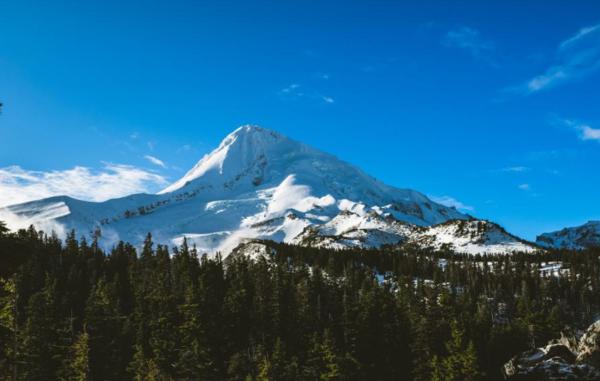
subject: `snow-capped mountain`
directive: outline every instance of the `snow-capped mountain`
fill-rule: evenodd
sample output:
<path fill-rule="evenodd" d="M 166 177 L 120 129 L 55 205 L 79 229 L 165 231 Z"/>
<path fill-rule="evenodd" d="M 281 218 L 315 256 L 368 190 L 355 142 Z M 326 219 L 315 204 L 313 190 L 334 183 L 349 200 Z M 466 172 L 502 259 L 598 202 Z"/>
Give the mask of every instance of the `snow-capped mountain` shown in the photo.
<path fill-rule="evenodd" d="M 24 224 L 32 223 L 41 228 L 70 230 L 75 228 L 80 234 L 100 232 L 102 244 L 109 246 L 119 240 L 140 243 L 149 231 L 159 243 L 180 244 L 185 236 L 202 251 L 228 253 L 244 239 L 266 239 L 306 245 L 325 245 L 337 247 L 362 246 L 377 246 L 407 242 L 437 247 L 443 244 L 449 244 L 467 252 L 486 252 L 493 247 L 492 251 L 533 250 L 535 246 L 527 245 L 499 228 L 493 234 L 475 235 L 453 227 L 458 222 L 472 219 L 453 208 L 436 203 L 417 191 L 391 187 L 373 178 L 350 164 L 272 131 L 254 126 L 243 126 L 228 135 L 216 149 L 204 157 L 183 177 L 157 194 L 138 194 L 102 202 L 87 202 L 64 196 L 50 198 L 8 207 L 0 212 L 13 214 Z M 477 222 L 469 220 L 468 227 Z"/>
<path fill-rule="evenodd" d="M 576 249 L 583 249 L 591 247 L 600 247 L 600 221 L 590 221 L 585 224 L 577 227 L 565 228 L 559 231 L 541 234 L 536 240 L 537 244 L 544 247 L 553 248 Z"/>

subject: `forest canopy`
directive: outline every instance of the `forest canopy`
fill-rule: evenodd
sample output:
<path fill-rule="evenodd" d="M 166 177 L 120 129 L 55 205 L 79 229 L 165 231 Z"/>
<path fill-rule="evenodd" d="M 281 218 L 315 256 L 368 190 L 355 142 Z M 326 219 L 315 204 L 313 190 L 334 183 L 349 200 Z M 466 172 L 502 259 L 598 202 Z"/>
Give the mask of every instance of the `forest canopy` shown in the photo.
<path fill-rule="evenodd" d="M 556 251 L 539 254 L 519 254 L 499 256 L 464 256 L 449 252 L 388 248 L 335 251 L 264 242 L 270 254 L 250 258 L 241 251 L 224 259 L 219 255 L 209 258 L 186 244 L 172 248 L 154 244 L 149 234 L 140 249 L 122 242 L 107 252 L 71 231 L 64 241 L 31 228 L 11 233 L 0 223 L 0 379 L 29 380 L 455 380 L 502 380 L 501 367 L 512 355 L 557 337 L 567 325 L 577 329 L 589 325 L 600 312 L 600 250 Z"/>

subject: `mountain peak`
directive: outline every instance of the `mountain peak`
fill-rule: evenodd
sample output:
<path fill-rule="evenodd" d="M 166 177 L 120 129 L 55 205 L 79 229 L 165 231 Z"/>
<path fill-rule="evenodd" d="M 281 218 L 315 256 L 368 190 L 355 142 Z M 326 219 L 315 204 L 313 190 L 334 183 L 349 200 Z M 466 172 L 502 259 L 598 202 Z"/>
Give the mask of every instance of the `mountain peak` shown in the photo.
<path fill-rule="evenodd" d="M 258 125 L 247 124 L 239 127 L 232 132 L 228 136 L 257 135 L 270 135 L 276 137 L 282 137 L 284 136 L 277 132 L 276 131 L 265 128 Z"/>
<path fill-rule="evenodd" d="M 272 144 L 287 138 L 278 132 L 261 127 L 257 125 L 243 125 L 238 128 L 225 137 L 220 144 L 217 150 L 220 148 L 236 143 L 241 144 L 261 144 L 270 143 Z"/>
<path fill-rule="evenodd" d="M 291 143 L 292 141 L 285 136 L 275 131 L 271 130 L 255 125 L 243 125 L 232 132 L 223 139 L 216 151 L 228 146 L 238 146 L 243 147 L 244 152 L 253 153 L 264 154 L 264 151 L 275 145 L 286 142 L 287 143 Z M 293 142 L 296 146 L 301 143 Z"/>
<path fill-rule="evenodd" d="M 277 132 L 254 125 L 243 125 L 225 137 L 217 148 L 205 156 L 189 171 L 180 179 L 163 190 L 159 194 L 174 192 L 184 187 L 193 181 L 201 178 L 211 185 L 226 183 L 246 175 L 254 174 L 255 178 L 249 180 L 256 183 L 267 163 L 267 157 L 271 156 L 275 158 L 290 152 L 303 151 L 307 147 L 300 143 L 291 140 Z"/>
<path fill-rule="evenodd" d="M 334 156 L 288 138 L 281 134 L 255 125 L 244 125 L 227 135 L 216 149 L 206 155 L 180 179 L 156 195 L 135 195 L 125 198 L 109 200 L 102 203 L 88 203 L 66 198 L 59 206 L 53 199 L 43 200 L 37 203 L 12 207 L 11 211 L 25 217 L 59 222 L 65 230 L 92 231 L 101 228 L 105 243 L 121 240 L 139 243 L 149 231 L 158 242 L 177 244 L 185 236 L 206 252 L 222 251 L 227 253 L 242 240 L 259 238 L 285 242 L 310 241 L 310 230 L 322 227 L 319 239 L 325 239 L 340 247 L 356 245 L 367 246 L 395 243 L 406 238 L 406 234 L 422 234 L 419 228 L 457 219 L 462 220 L 469 217 L 449 207 L 436 203 L 417 191 L 392 187 L 368 175 L 357 167 Z M 444 229 L 440 234 L 458 236 L 461 230 Z M 56 209 L 62 213 L 49 215 L 47 211 Z M 496 240 L 506 247 L 511 242 Z M 485 250 L 478 245 L 471 250 Z M 334 243 L 331 235 L 340 236 Z"/>

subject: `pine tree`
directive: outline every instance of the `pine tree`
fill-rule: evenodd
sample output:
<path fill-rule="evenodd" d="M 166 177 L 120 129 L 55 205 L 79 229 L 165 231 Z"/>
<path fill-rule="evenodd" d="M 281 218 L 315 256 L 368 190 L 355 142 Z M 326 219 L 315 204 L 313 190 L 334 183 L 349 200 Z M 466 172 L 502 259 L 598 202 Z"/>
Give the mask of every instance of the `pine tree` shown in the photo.
<path fill-rule="evenodd" d="M 85 314 L 85 319 L 87 326 L 89 353 L 89 365 L 92 372 L 98 379 L 122 379 L 125 375 L 125 370 L 128 359 L 126 353 L 122 351 L 120 341 L 124 340 L 122 322 L 123 318 L 119 313 L 116 302 L 114 287 L 101 278 L 93 288 L 88 299 Z"/>
<path fill-rule="evenodd" d="M 149 344 L 153 360 L 160 369 L 162 373 L 170 375 L 173 373 L 173 364 L 176 360 L 176 338 L 173 332 L 176 326 L 175 319 L 175 305 L 172 290 L 171 265 L 169 254 L 165 246 L 159 245 L 156 251 L 156 266 L 153 276 L 154 280 L 151 285 L 147 298 L 150 308 L 150 316 L 147 316 L 149 323 Z"/>
<path fill-rule="evenodd" d="M 169 376 L 161 370 L 153 359 L 145 355 L 141 346 L 136 346 L 134 356 L 129 368 L 134 381 L 170 381 L 174 379 Z"/>
<path fill-rule="evenodd" d="M 16 370 L 16 359 L 17 351 L 15 338 L 17 338 L 17 318 L 16 314 L 17 302 L 17 292 L 14 278 L 4 279 L 0 278 L 0 379 L 8 379 L 15 376 Z M 2 226 L 0 224 L 0 235 Z"/>
<path fill-rule="evenodd" d="M 43 381 L 55 377 L 60 366 L 64 350 L 63 346 L 65 329 L 60 324 L 56 309 L 56 281 L 48 274 L 44 288 L 30 297 L 26 311 L 27 318 L 23 330 L 19 333 L 20 337 L 19 360 L 21 364 L 19 376 L 26 380 Z"/>
<path fill-rule="evenodd" d="M 322 362 L 324 366 L 319 377 L 320 381 L 327 381 L 342 380 L 342 372 L 340 364 L 340 360 L 335 350 L 334 344 L 329 331 L 327 329 L 324 334 L 320 350 L 321 354 Z"/>
<path fill-rule="evenodd" d="M 207 345 L 203 335 L 203 329 L 200 318 L 201 312 L 196 293 L 191 285 L 186 289 L 184 303 L 179 306 L 179 313 L 181 322 L 177 329 L 177 335 L 180 339 L 176 355 L 176 360 L 174 365 L 177 380 L 187 380 L 210 379 L 215 375 L 214 365 L 211 360 L 206 350 Z"/>
<path fill-rule="evenodd" d="M 64 365 L 63 375 L 59 378 L 62 380 L 69 381 L 87 381 L 93 378 L 90 367 L 90 360 L 89 336 L 84 326 L 84 331 L 77 335 L 70 349 Z"/>
<path fill-rule="evenodd" d="M 478 369 L 477 358 L 473 342 L 465 343 L 464 338 L 464 331 L 460 329 L 456 321 L 452 323 L 451 332 L 451 338 L 446 344 L 447 356 L 443 358 L 436 356 L 431 360 L 432 366 L 432 381 L 473 381 L 480 380 L 482 376 Z"/>
<path fill-rule="evenodd" d="M 7 226 L 7 224 L 3 221 L 0 220 L 0 237 L 5 236 L 10 231 Z"/>

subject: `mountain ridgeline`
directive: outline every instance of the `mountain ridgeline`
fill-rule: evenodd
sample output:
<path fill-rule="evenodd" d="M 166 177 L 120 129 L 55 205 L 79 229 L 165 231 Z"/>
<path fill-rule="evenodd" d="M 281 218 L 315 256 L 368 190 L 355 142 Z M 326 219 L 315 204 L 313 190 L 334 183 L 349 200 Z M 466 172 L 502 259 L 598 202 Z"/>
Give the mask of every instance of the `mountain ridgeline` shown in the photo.
<path fill-rule="evenodd" d="M 538 251 L 539 247 L 510 234 L 494 223 L 475 219 L 452 208 L 435 202 L 417 191 L 391 187 L 373 178 L 357 168 L 331 155 L 290 139 L 278 133 L 255 126 L 243 126 L 228 135 L 214 151 L 204 157 L 183 177 L 157 194 L 138 194 L 97 203 L 78 200 L 65 196 L 53 197 L 0 209 L 0 216 L 9 214 L 21 229 L 32 224 L 40 229 L 66 232 L 74 229 L 90 238 L 98 235 L 100 245 L 108 248 L 122 240 L 140 246 L 149 231 L 157 242 L 169 245 L 180 245 L 185 238 L 201 252 L 229 254 L 240 243 L 253 239 L 264 239 L 306 246 L 339 248 L 360 247 L 381 247 L 385 245 L 406 245 L 437 249 L 446 249 L 469 254 L 527 252 Z"/>
<path fill-rule="evenodd" d="M 536 241 L 541 247 L 572 249 L 582 249 L 600 246 L 600 221 L 590 221 L 583 225 L 576 227 L 565 228 L 559 231 L 549 233 L 545 233 L 537 237 Z"/>

